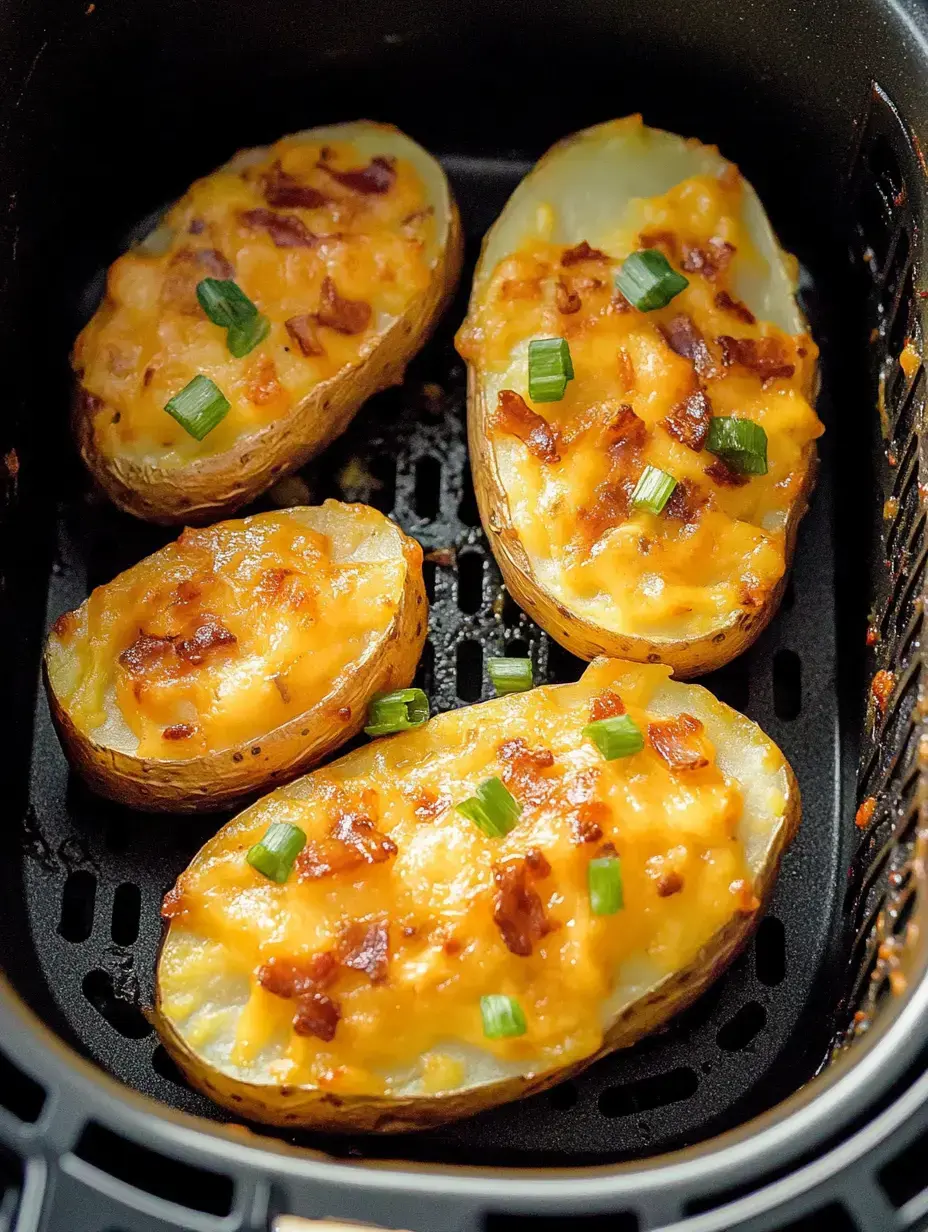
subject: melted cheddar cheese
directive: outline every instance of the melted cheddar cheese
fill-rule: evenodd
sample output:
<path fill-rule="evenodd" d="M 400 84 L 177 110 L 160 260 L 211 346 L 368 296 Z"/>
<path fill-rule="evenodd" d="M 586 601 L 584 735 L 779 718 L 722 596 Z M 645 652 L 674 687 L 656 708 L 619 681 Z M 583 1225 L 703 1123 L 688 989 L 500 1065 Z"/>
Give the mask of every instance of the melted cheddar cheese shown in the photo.
<path fill-rule="evenodd" d="M 303 714 L 335 690 L 341 675 L 373 649 L 394 620 L 402 598 L 408 562 L 398 547 L 394 557 L 364 551 L 364 544 L 391 524 L 372 508 L 335 506 L 348 512 L 354 528 L 342 543 L 312 524 L 319 510 L 287 510 L 185 531 L 177 540 L 94 591 L 82 608 L 59 617 L 51 636 L 57 652 L 49 662 L 50 677 L 59 700 L 82 731 L 108 737 L 103 743 L 137 742 L 137 757 L 185 759 L 248 742 Z"/>
<path fill-rule="evenodd" d="M 752 882 L 771 830 L 783 814 L 786 782 L 782 755 L 752 723 L 738 717 L 737 742 L 731 740 L 733 716 L 703 690 L 689 687 L 685 698 L 703 717 L 694 725 L 700 758 L 693 769 L 672 768 L 649 725 L 678 720 L 683 686 L 666 684 L 670 669 L 598 660 L 576 685 L 543 688 L 438 717 L 419 730 L 380 741 L 277 791 L 230 823 L 202 850 L 165 902 L 171 925 L 159 968 L 160 1007 L 192 1048 L 245 1080 L 313 1085 L 344 1093 L 436 1093 L 475 1079 L 474 1058 L 488 1054 L 494 1073 L 542 1070 L 588 1056 L 599 1048 L 611 1015 L 667 975 L 686 966 L 731 916 L 756 909 Z M 279 964 L 314 971 L 323 955 L 337 959 L 322 986 L 339 1017 L 329 1040 L 293 1027 L 301 1006 L 261 974 Z M 641 753 L 607 762 L 581 733 L 598 698 L 617 699 L 650 739 Z M 516 826 L 503 838 L 489 838 L 454 808 L 490 776 L 503 776 L 524 807 Z M 270 883 L 246 862 L 246 853 L 274 821 L 300 826 L 309 840 L 286 884 Z M 320 852 L 328 852 L 334 828 L 363 816 L 389 853 L 320 874 Z M 610 843 L 621 861 L 624 908 L 612 917 L 591 914 L 587 865 Z M 487 993 L 517 997 L 528 1024 L 523 1037 L 492 1040 L 483 1034 L 479 999 Z M 499 897 L 508 870 L 536 900 L 527 949 L 511 940 L 513 903 Z M 380 928 L 378 968 L 344 958 L 344 938 Z M 727 735 L 739 752 L 715 748 Z"/>
<path fill-rule="evenodd" d="M 116 261 L 109 269 L 105 300 L 76 341 L 72 360 L 93 417 L 97 444 L 104 456 L 157 457 L 167 467 L 223 452 L 239 439 L 293 412 L 318 384 L 362 359 L 429 283 L 435 259 L 436 223 L 424 182 L 411 161 L 401 158 L 373 159 L 347 140 L 309 140 L 298 135 L 244 155 L 194 183 L 151 235 Z M 226 331 L 210 321 L 196 300 L 196 284 L 205 277 L 232 278 L 272 324 L 267 339 L 239 360 L 227 350 Z M 212 379 L 232 405 L 224 420 L 199 443 L 164 411 L 165 404 L 199 373 Z M 368 308 L 348 331 L 319 322 L 326 278 L 341 299 Z M 373 169 L 372 186 L 343 174 Z M 295 321 L 302 330 L 310 355 L 286 325 Z"/>
<path fill-rule="evenodd" d="M 806 480 L 812 443 L 824 430 L 811 405 L 818 349 L 807 333 L 792 335 L 756 317 L 737 296 L 733 270 L 763 283 L 766 266 L 749 233 L 744 182 L 733 165 L 723 164 L 723 172 L 686 178 L 662 196 L 633 199 L 610 231 L 556 244 L 547 237 L 579 226 L 539 207 L 532 233 L 488 273 L 458 336 L 458 350 L 479 372 L 499 478 L 516 529 L 538 580 L 569 608 L 616 632 L 658 637 L 703 635 L 736 611 L 757 609 L 785 572 L 786 519 Z M 770 471 L 739 485 L 697 439 L 683 440 L 693 415 L 705 426 L 710 415 L 747 417 L 765 427 Z M 615 289 L 615 276 L 629 252 L 651 247 L 659 249 L 690 282 L 663 310 L 638 312 Z M 557 335 L 568 340 L 575 374 L 562 401 L 534 405 L 528 394 L 528 341 Z M 636 483 L 648 463 L 674 476 L 679 486 L 661 515 L 635 510 L 629 502 Z M 529 411 L 524 424 L 503 413 L 502 390 L 520 395 Z M 529 439 L 533 421 L 542 436 Z"/>

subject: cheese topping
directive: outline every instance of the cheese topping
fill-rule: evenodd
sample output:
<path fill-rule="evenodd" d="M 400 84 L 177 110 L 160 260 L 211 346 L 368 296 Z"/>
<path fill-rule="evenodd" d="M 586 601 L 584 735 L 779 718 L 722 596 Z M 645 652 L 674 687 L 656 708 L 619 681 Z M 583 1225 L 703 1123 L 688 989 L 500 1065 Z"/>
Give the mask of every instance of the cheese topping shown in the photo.
<path fill-rule="evenodd" d="M 324 530 L 323 510 L 291 510 L 220 523 L 207 529 L 186 529 L 177 540 L 94 591 L 83 607 L 60 618 L 53 629 L 49 665 L 52 685 L 76 724 L 107 743 L 139 743 L 131 751 L 140 757 L 185 759 L 248 742 L 299 716 L 335 690 L 342 674 L 372 649 L 394 620 L 402 598 L 407 566 L 396 530 L 379 512 L 362 506 L 340 507 L 342 523 L 354 523 L 347 539 L 337 543 Z M 393 554 L 368 549 L 387 527 Z M 126 726 L 112 730 L 115 712 Z"/>
<path fill-rule="evenodd" d="M 93 412 L 97 444 L 105 455 L 140 458 L 157 453 L 160 466 L 178 465 L 227 450 L 241 437 L 293 412 L 317 384 L 362 359 L 429 283 L 436 258 L 436 222 L 423 179 L 409 158 L 371 155 L 347 140 L 311 140 L 294 135 L 236 160 L 194 184 L 147 239 L 118 259 L 108 271 L 106 299 L 76 341 L 72 361 Z M 225 330 L 209 321 L 196 299 L 196 284 L 206 277 L 233 279 L 271 323 L 268 338 L 240 360 L 229 354 Z M 199 373 L 212 379 L 232 405 L 227 417 L 199 443 L 164 411 L 164 405 Z M 384 130 L 384 149 L 395 135 Z"/>
<path fill-rule="evenodd" d="M 498 474 L 514 524 L 539 582 L 570 608 L 615 631 L 655 637 L 704 635 L 735 611 L 757 609 L 785 572 L 785 523 L 810 466 L 810 448 L 823 429 L 811 405 L 818 349 L 807 334 L 791 335 L 761 320 L 737 297 L 735 273 L 748 271 L 755 283 L 765 277 L 766 262 L 752 242 L 743 180 L 733 166 L 723 163 L 724 171 L 687 178 L 662 196 L 632 200 L 619 224 L 605 235 L 578 236 L 571 246 L 545 238 L 580 225 L 574 216 L 559 227 L 550 210 L 540 210 L 533 232 L 489 273 L 458 336 L 458 351 L 479 371 Z M 690 282 L 664 309 L 646 312 L 635 310 L 615 288 L 615 276 L 629 252 L 656 247 Z M 704 449 L 709 416 L 743 416 L 762 425 L 768 438 L 769 473 L 743 481 Z M 535 404 L 528 395 L 528 341 L 545 337 L 567 338 L 575 375 L 561 401 Z M 679 486 L 660 515 L 632 509 L 631 493 L 646 464 L 672 474 Z"/>
<path fill-rule="evenodd" d="M 440 716 L 421 729 L 385 739 L 274 793 L 224 828 L 180 878 L 164 909 L 173 922 L 158 970 L 163 1010 L 191 1045 L 246 1080 L 312 1084 L 345 1093 L 434 1093 L 473 1079 L 475 1048 L 491 1054 L 492 1064 L 540 1070 L 588 1056 L 599 1048 L 617 997 L 639 996 L 656 981 L 692 962 L 715 932 L 738 911 L 754 911 L 753 876 L 785 803 L 785 769 L 780 752 L 747 720 L 737 719 L 741 753 L 723 756 L 713 741 L 732 735 L 732 715 L 701 688 L 685 691 L 700 719 L 679 716 L 681 685 L 667 686 L 668 668 L 599 661 L 574 685 L 544 688 Z M 453 807 L 492 775 L 502 777 L 524 811 L 504 838 L 489 838 Z M 246 853 L 274 821 L 302 827 L 309 840 L 286 884 L 270 883 L 246 862 Z M 580 733 L 592 716 L 624 709 L 649 737 L 641 753 L 609 762 Z M 591 914 L 587 877 L 590 860 L 607 853 L 620 859 L 624 907 L 612 917 Z M 519 1038 L 486 1039 L 479 1000 L 488 993 L 516 997 L 525 1015 L 527 1032 Z"/>

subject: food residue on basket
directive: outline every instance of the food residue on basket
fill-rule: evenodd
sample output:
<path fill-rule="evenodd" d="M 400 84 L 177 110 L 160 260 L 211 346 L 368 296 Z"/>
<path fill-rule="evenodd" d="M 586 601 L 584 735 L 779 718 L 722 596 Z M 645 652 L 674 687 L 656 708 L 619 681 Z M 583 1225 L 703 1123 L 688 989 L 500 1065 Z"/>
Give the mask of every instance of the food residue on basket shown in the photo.
<path fill-rule="evenodd" d="M 900 366 L 907 379 L 911 380 L 918 371 L 921 365 L 921 358 L 915 346 L 914 342 L 911 338 L 907 338 L 899 359 Z"/>
<path fill-rule="evenodd" d="M 862 801 L 855 815 L 855 825 L 862 830 L 866 829 L 872 819 L 877 803 L 876 798 L 871 796 Z"/>
<path fill-rule="evenodd" d="M 883 669 L 876 673 L 871 684 L 871 693 L 876 707 L 881 717 L 885 714 L 887 704 L 895 684 L 895 676 L 891 671 Z"/>

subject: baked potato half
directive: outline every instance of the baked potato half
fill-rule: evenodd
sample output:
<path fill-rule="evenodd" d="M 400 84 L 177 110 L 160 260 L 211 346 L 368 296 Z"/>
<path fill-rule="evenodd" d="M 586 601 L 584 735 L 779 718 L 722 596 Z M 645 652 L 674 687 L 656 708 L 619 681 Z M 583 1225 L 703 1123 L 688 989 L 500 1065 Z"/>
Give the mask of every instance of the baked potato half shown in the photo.
<path fill-rule="evenodd" d="M 178 539 L 97 589 L 77 610 L 64 613 L 51 627 L 45 655 L 45 679 L 52 716 L 70 764 L 102 795 L 140 809 L 186 812 L 221 809 L 308 769 L 361 730 L 373 694 L 407 686 L 413 678 L 426 633 L 427 611 L 419 545 L 376 509 L 329 500 L 319 507 L 298 507 L 183 532 Z"/>
<path fill-rule="evenodd" d="M 583 131 L 555 145 L 519 185 L 484 242 L 458 347 L 468 366 L 468 421 L 472 469 L 482 521 L 508 588 L 520 605 L 560 644 L 587 660 L 598 654 L 669 664 L 680 678 L 716 669 L 746 648 L 775 612 L 816 468 L 816 439 L 823 430 L 812 406 L 817 380 L 817 352 L 795 298 L 798 264 L 780 248 L 754 189 L 715 148 L 647 127 L 635 115 Z"/>
<path fill-rule="evenodd" d="M 443 170 L 420 146 L 391 126 L 361 122 L 307 130 L 263 148 L 242 151 L 227 164 L 192 185 L 150 235 L 111 265 L 104 300 L 75 343 L 71 361 L 79 382 L 72 421 L 80 455 L 115 504 L 148 521 L 192 524 L 232 512 L 324 448 L 344 430 L 366 398 L 401 381 L 406 364 L 424 343 L 458 280 L 463 250 L 459 217 Z"/>
<path fill-rule="evenodd" d="M 346 1130 L 412 1131 L 539 1091 L 656 1028 L 698 996 L 741 948 L 752 929 L 801 815 L 797 783 L 783 755 L 756 725 L 699 687 L 671 681 L 668 667 L 599 659 L 573 684 L 543 687 L 440 715 L 417 730 L 376 741 L 266 797 L 229 823 L 203 847 L 165 900 L 166 933 L 157 968 L 156 1025 L 169 1051 L 194 1085 L 240 1116 L 269 1123 Z M 248 862 L 274 823 L 297 838 L 284 883 L 270 880 Z"/>

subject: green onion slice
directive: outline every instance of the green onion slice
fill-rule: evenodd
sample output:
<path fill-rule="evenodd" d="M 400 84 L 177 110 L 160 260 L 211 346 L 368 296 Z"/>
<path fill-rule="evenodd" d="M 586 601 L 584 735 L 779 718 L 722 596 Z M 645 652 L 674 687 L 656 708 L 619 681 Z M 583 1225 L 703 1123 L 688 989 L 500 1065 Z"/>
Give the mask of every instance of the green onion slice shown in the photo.
<path fill-rule="evenodd" d="M 490 657 L 487 662 L 488 674 L 498 696 L 528 690 L 533 687 L 532 663 L 530 658 L 508 657 Z"/>
<path fill-rule="evenodd" d="M 176 420 L 194 438 L 201 441 L 223 420 L 230 408 L 230 403 L 214 382 L 202 374 L 198 374 L 165 404 L 164 410 Z"/>
<path fill-rule="evenodd" d="M 364 729 L 365 733 L 373 737 L 391 734 L 422 726 L 429 719 L 430 713 L 429 701 L 425 693 L 419 688 L 407 688 L 385 693 L 375 694 L 371 702 L 368 715 L 368 723 Z"/>
<path fill-rule="evenodd" d="M 249 849 L 246 858 L 248 863 L 267 878 L 281 884 L 287 881 L 297 857 L 303 849 L 307 840 L 306 834 L 300 827 L 287 823 L 273 823 L 260 841 Z"/>
<path fill-rule="evenodd" d="M 568 342 L 563 338 L 533 339 L 529 344 L 528 358 L 529 376 L 529 395 L 533 402 L 554 402 L 563 398 L 568 380 L 574 379 L 574 372 Z"/>
<path fill-rule="evenodd" d="M 600 916 L 613 915 L 622 909 L 624 904 L 620 861 L 618 857 L 599 857 L 591 860 L 588 866 L 588 888 L 592 914 Z"/>
<path fill-rule="evenodd" d="M 260 314 L 255 316 L 243 325 L 238 325 L 230 327 L 227 332 L 227 347 L 235 359 L 244 357 L 267 337 L 270 330 L 270 321 L 266 316 Z"/>
<path fill-rule="evenodd" d="M 488 1039 L 522 1036 L 527 1030 L 525 1017 L 521 1007 L 516 999 L 505 995 L 496 995 L 481 996 L 480 1003 L 484 1034 Z"/>
<path fill-rule="evenodd" d="M 197 298 L 204 312 L 211 322 L 224 328 L 240 327 L 259 315 L 257 307 L 233 280 L 222 280 L 214 278 L 205 278 L 198 283 L 196 290 Z"/>
<path fill-rule="evenodd" d="M 479 785 L 475 794 L 456 805 L 457 810 L 470 820 L 487 836 L 493 838 L 503 837 L 515 826 L 522 811 L 522 806 L 511 794 L 499 778 L 494 777 Z"/>
<path fill-rule="evenodd" d="M 711 417 L 705 448 L 723 460 L 732 470 L 742 474 L 762 475 L 767 473 L 767 436 L 763 427 L 750 419 L 731 417 Z"/>
<path fill-rule="evenodd" d="M 644 747 L 644 735 L 629 715 L 624 714 L 613 716 L 593 722 L 585 726 L 582 733 L 584 737 L 593 741 L 606 761 L 634 755 Z"/>
<path fill-rule="evenodd" d="M 666 307 L 672 299 L 689 285 L 688 279 L 673 269 L 663 254 L 658 249 L 646 249 L 631 253 L 626 259 L 616 277 L 616 287 L 634 307 L 645 312 Z"/>
<path fill-rule="evenodd" d="M 662 512 L 678 483 L 673 476 L 651 465 L 646 465 L 637 483 L 632 495 L 632 506 L 658 515 Z"/>

